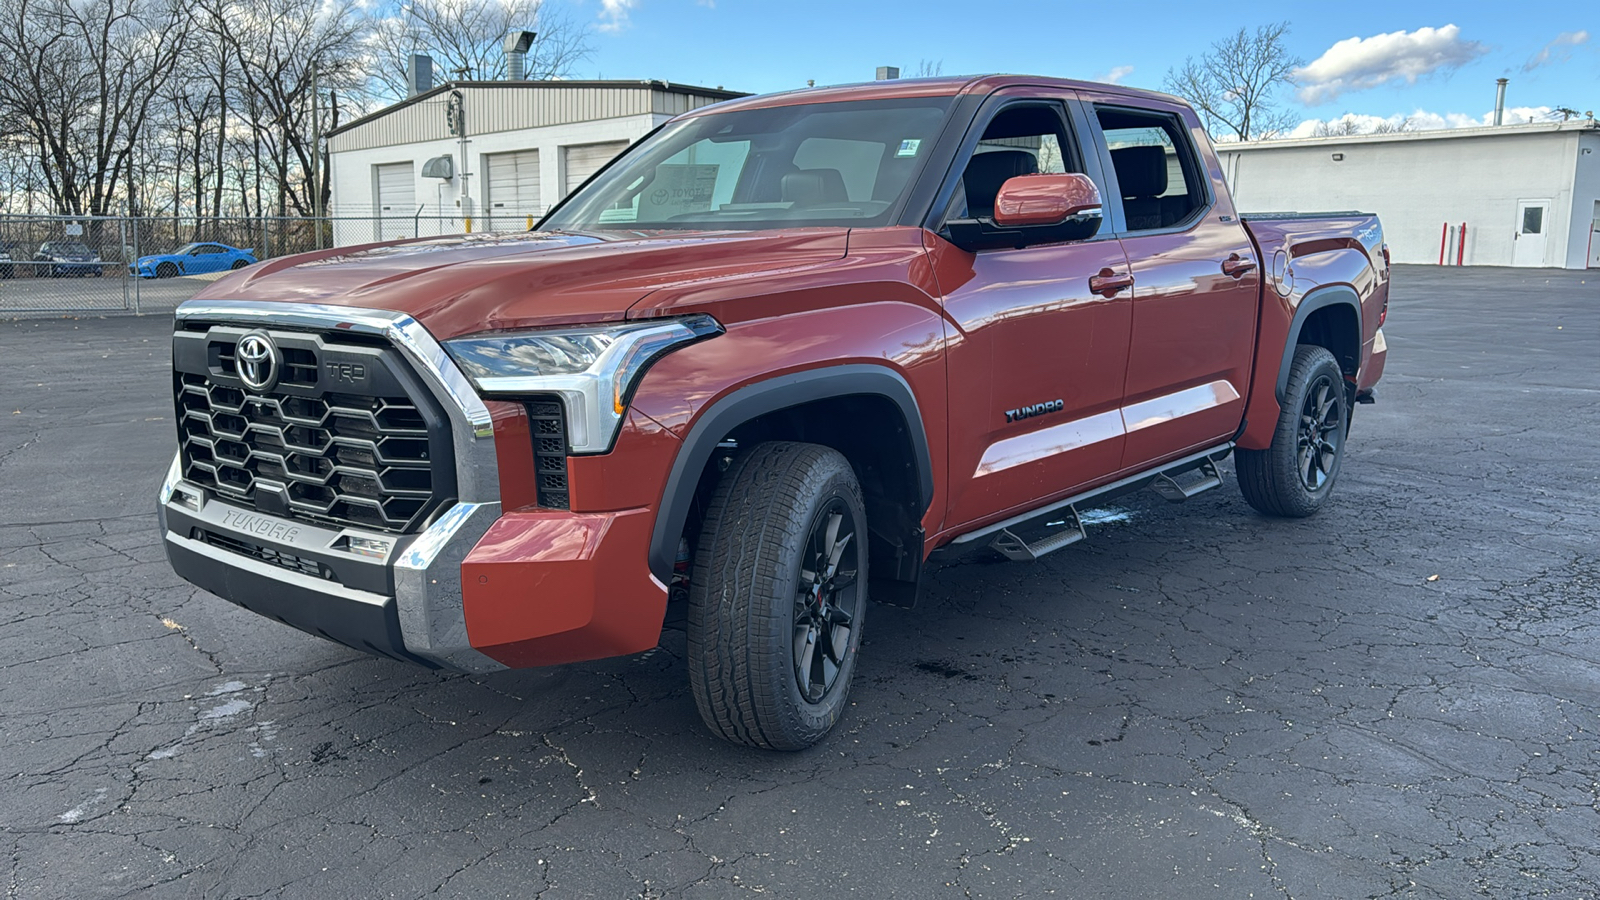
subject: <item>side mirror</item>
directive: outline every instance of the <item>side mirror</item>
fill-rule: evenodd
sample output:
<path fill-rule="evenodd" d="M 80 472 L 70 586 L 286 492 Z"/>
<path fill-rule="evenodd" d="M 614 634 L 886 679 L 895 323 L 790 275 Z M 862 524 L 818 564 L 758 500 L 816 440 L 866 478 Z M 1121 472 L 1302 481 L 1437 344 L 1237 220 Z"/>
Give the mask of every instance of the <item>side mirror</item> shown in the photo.
<path fill-rule="evenodd" d="M 1036 244 L 1057 243 L 1087 239 L 1099 231 L 1103 215 L 1100 195 L 1092 179 L 1080 173 L 1015 176 L 1005 181 L 997 192 L 993 217 L 948 220 L 945 229 L 949 241 L 970 252 L 996 248 L 1019 248 Z"/>
<path fill-rule="evenodd" d="M 1003 183 L 996 197 L 993 219 L 996 225 L 1004 228 L 1060 225 L 1070 219 L 1094 219 L 1097 227 L 1102 214 L 1100 195 L 1093 181 L 1085 175 L 1074 173 L 1028 175 L 1012 177 Z"/>

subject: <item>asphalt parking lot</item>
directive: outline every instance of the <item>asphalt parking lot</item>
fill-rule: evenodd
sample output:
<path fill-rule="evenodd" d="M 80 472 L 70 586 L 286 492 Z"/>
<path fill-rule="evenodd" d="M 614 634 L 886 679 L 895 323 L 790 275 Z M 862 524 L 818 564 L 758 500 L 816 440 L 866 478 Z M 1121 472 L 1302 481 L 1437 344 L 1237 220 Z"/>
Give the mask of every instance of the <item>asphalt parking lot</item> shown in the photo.
<path fill-rule="evenodd" d="M 750 892 L 786 897 L 1597 897 L 1600 889 L 1600 431 L 1600 273 L 1401 267 L 1387 328 L 1391 357 L 1377 406 L 1359 407 L 1335 503 L 1310 521 L 1273 521 L 1252 513 L 1232 483 L 1177 507 L 1143 494 L 1105 513 L 1088 541 L 1034 564 L 965 563 L 936 571 L 916 611 L 873 606 L 851 712 L 825 744 L 801 754 L 765 754 L 720 743 L 700 726 L 687 688 L 681 632 L 641 657 L 484 677 L 445 676 L 358 654 L 257 617 L 183 584 L 168 569 L 158 543 L 152 498 L 173 450 L 166 319 L 160 317 L 0 322 L 0 833 L 8 858 L 6 897 L 722 897 Z"/>

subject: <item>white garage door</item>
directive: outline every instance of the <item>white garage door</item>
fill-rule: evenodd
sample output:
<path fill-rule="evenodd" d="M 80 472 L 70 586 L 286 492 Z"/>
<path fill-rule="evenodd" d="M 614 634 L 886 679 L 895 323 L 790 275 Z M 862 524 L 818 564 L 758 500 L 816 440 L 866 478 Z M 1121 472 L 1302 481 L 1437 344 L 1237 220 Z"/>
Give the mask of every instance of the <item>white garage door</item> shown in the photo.
<path fill-rule="evenodd" d="M 540 185 L 539 153 L 536 149 L 488 155 L 486 159 L 488 172 L 485 230 L 526 230 L 529 216 L 537 217 L 543 213 Z"/>
<path fill-rule="evenodd" d="M 590 177 L 593 173 L 627 148 L 627 142 L 611 142 L 596 144 L 567 146 L 563 148 L 565 160 L 565 194 L 569 194 Z"/>
<path fill-rule="evenodd" d="M 414 169 L 412 161 L 375 166 L 375 173 L 378 214 L 375 236 L 377 240 L 391 240 L 416 236 L 414 230 L 416 210 Z"/>

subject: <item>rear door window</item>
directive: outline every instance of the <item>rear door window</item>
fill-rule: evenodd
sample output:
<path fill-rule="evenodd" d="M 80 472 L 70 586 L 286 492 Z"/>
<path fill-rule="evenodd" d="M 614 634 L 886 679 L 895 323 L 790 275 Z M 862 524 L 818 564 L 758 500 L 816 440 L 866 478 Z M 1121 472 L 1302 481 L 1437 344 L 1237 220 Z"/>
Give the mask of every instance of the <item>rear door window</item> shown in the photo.
<path fill-rule="evenodd" d="M 1206 195 L 1187 133 L 1173 115 L 1158 112 L 1102 107 L 1095 110 L 1114 168 L 1127 231 L 1159 230 L 1176 227 L 1187 222 L 1207 205 Z"/>

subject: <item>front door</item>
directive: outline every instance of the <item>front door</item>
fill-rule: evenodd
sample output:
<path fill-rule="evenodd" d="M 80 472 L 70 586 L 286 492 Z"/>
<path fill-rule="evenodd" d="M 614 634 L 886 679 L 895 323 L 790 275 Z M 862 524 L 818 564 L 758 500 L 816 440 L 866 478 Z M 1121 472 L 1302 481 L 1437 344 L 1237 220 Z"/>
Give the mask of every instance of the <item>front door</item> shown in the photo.
<path fill-rule="evenodd" d="M 1549 225 L 1549 209 L 1551 204 L 1549 200 L 1519 200 L 1517 210 L 1517 230 L 1514 236 L 1513 265 L 1520 267 L 1541 267 L 1546 265 L 1546 235 Z"/>
<path fill-rule="evenodd" d="M 1090 280 L 1107 272 L 1110 279 L 1127 277 L 1126 257 L 1109 227 L 1100 236 L 1085 241 L 967 252 L 934 235 L 927 240 L 952 330 L 947 352 L 950 406 L 950 493 L 946 524 L 955 527 L 1020 511 L 1117 470 L 1123 444 L 1120 407 L 1130 323 L 1130 293 L 1125 287 L 1091 290 Z M 993 115 L 962 168 L 949 217 L 992 217 L 995 194 L 1007 178 L 1034 173 L 1085 172 L 1083 155 L 1068 136 L 1061 102 L 1040 99 L 1010 102 Z"/>
<path fill-rule="evenodd" d="M 1110 97 L 1094 107 L 1094 121 L 1116 178 L 1115 197 L 1120 197 L 1122 242 L 1133 273 L 1132 334 L 1122 412 L 1127 432 L 1122 468 L 1139 468 L 1218 445 L 1238 433 L 1251 374 L 1260 288 L 1260 264 L 1251 241 L 1227 199 L 1220 171 L 1209 170 L 1197 149 L 1204 132 L 1184 107 L 1152 100 L 1132 107 Z"/>

